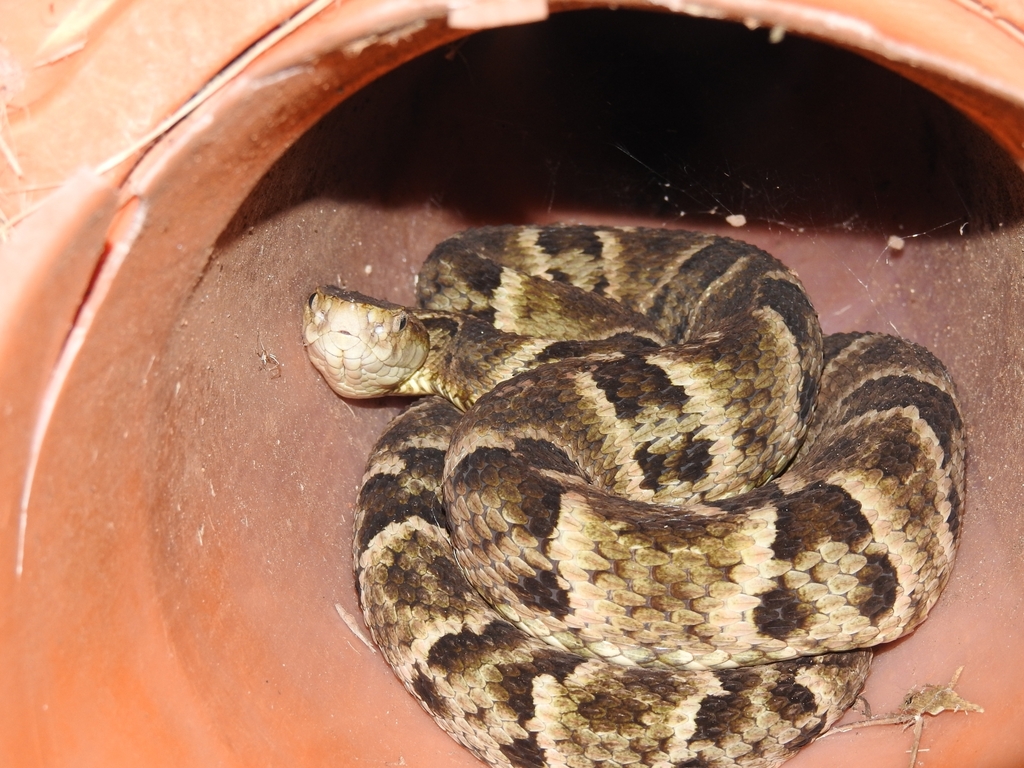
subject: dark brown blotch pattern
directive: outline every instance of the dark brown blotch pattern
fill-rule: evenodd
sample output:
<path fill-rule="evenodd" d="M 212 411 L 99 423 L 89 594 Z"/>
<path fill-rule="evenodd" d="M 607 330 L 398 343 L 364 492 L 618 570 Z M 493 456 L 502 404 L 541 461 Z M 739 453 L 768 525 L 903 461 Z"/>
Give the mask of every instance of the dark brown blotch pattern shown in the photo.
<path fill-rule="evenodd" d="M 724 693 L 714 693 L 689 673 L 613 668 L 591 680 L 574 681 L 581 659 L 552 649 L 541 649 L 517 629 L 496 618 L 479 629 L 457 628 L 435 640 L 428 656 L 399 672 L 445 728 L 461 718 L 486 731 L 495 711 L 511 708 L 522 726 L 537 712 L 532 686 L 545 674 L 567 687 L 573 705 L 563 709 L 567 738 L 556 750 L 574 765 L 591 766 L 619 758 L 600 734 L 629 741 L 629 764 L 663 762 L 668 737 L 650 725 L 671 714 L 684 696 L 702 690 L 691 756 L 675 764 L 693 767 L 734 765 L 722 752 L 731 745 L 750 746 L 746 759 L 773 765 L 814 738 L 851 702 L 866 672 L 868 653 L 853 653 L 715 673 Z M 797 461 L 809 486 L 788 496 L 771 486 L 753 493 L 759 503 L 770 503 L 776 510 L 775 559 L 794 560 L 803 552 L 836 542 L 865 557 L 848 600 L 869 618 L 885 615 L 894 605 L 900 582 L 886 555 L 871 544 L 870 532 L 858 503 L 841 489 L 822 480 L 840 457 L 892 499 L 898 508 L 895 524 L 924 537 L 938 501 L 923 447 L 909 436 L 906 421 L 893 418 L 873 421 L 865 445 L 844 434 L 819 436 Z M 646 313 L 664 330 L 706 329 L 713 319 L 737 315 L 755 305 L 772 307 L 801 345 L 817 345 L 813 313 L 796 284 L 765 276 L 781 267 L 770 255 L 720 237 L 690 256 Z M 378 641 L 393 643 L 408 630 L 401 615 L 435 616 L 455 623 L 472 616 L 477 628 L 488 610 L 469 589 L 448 551 L 429 535 L 416 533 L 386 544 L 375 534 L 360 540 L 380 557 L 364 574 L 364 605 Z M 544 440 L 519 438 L 514 453 L 504 448 L 476 448 L 456 467 L 449 483 L 493 501 L 511 526 L 542 540 L 555 532 L 567 479 L 581 476 L 562 449 Z M 834 392 L 871 371 L 897 381 L 894 389 L 861 385 L 847 401 L 845 414 L 829 413 L 819 421 L 841 425 L 855 416 L 914 404 L 935 430 L 947 462 L 962 462 L 962 427 L 954 395 L 891 365 L 894 358 L 913 369 L 918 363 L 944 373 L 928 352 L 897 341 L 851 334 L 825 339 L 824 358 L 831 365 L 853 344 L 868 343 L 856 366 L 835 366 L 829 385 Z M 633 527 L 626 540 L 649 539 L 652 563 L 660 553 L 703 552 L 704 565 L 685 566 L 710 585 L 738 561 L 727 542 L 742 534 L 733 515 L 744 501 L 718 502 L 725 517 L 710 523 L 695 523 L 670 533 L 660 512 Z M 594 368 L 597 383 L 619 417 L 634 418 L 658 409 L 680 410 L 689 396 L 679 388 L 664 389 L 658 375 L 625 358 L 644 360 L 642 355 L 625 355 Z M 498 254 L 503 264 L 532 260 L 536 253 L 518 254 L 517 228 L 505 227 L 461 235 L 431 256 L 444 290 L 420 292 L 430 302 L 445 291 L 452 271 L 436 267 L 453 253 Z M 636 297 L 597 272 L 602 247 L 596 228 L 552 227 L 535 233 L 539 250 L 573 250 L 585 256 L 579 268 L 596 292 Z M 707 463 L 708 444 L 692 439 L 676 454 L 654 449 L 654 441 L 638 444 L 633 456 L 649 486 L 671 474 L 697 477 Z M 764 594 L 754 622 L 769 637 L 786 637 L 812 620 L 811 610 L 779 578 L 779 587 Z M 409 482 L 427 488 L 439 462 L 433 457 L 420 463 L 422 477 L 370 476 L 367 510 L 379 499 L 381 510 L 362 513 L 377 533 L 387 528 L 385 506 L 404 494 L 413 501 Z M 693 233 L 629 232 L 613 231 L 628 262 L 641 242 L 652 251 L 649 264 L 666 264 L 704 237 Z M 437 695 L 442 679 L 470 686 L 482 678 L 495 706 L 492 713 L 459 713 Z M 480 755 L 497 765 L 542 767 L 547 759 L 535 733 Z M 550 613 L 565 609 L 564 593 L 554 572 L 541 569 L 519 580 L 518 588 L 539 589 Z M 584 406 L 567 406 L 575 441 L 601 428 Z M 778 714 L 788 743 L 780 744 L 771 731 L 752 738 L 756 718 L 765 710 Z M 809 417 L 815 354 L 804 359 L 798 416 Z M 483 313 L 496 281 L 492 270 L 476 276 L 469 286 Z M 731 279 L 715 285 L 716 296 L 691 317 L 680 311 L 680 295 L 693 302 L 732 268 Z M 428 525 L 440 536 L 439 519 L 415 512 L 415 501 L 390 519 Z M 835 686 L 821 701 L 795 678 L 812 667 L 824 686 Z M 957 534 L 962 478 L 953 482 L 949 527 Z M 737 448 L 758 444 L 758 430 L 746 426 L 734 437 Z M 546 271 L 558 283 L 577 284 L 580 276 L 555 266 Z M 580 353 L 571 341 L 549 349 L 551 357 Z M 529 398 L 503 409 L 528 412 Z M 625 270 L 642 276 L 646 267 L 633 265 Z M 525 455 L 534 468 L 516 464 Z M 504 407 L 490 406 L 496 418 Z"/>

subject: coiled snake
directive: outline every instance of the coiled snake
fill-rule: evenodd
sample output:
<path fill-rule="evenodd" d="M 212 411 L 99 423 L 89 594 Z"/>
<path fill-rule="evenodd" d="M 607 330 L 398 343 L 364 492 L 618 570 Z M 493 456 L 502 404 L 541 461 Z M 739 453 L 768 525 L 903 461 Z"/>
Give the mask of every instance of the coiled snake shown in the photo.
<path fill-rule="evenodd" d="M 400 679 L 444 730 L 492 766 L 666 766 L 775 766 L 827 729 L 855 700 L 868 671 L 871 646 L 901 637 L 923 621 L 949 576 L 957 545 L 964 494 L 964 431 L 953 382 L 939 360 L 914 343 L 879 334 L 821 335 L 816 315 L 795 275 L 767 253 L 737 241 L 700 233 L 645 229 L 554 226 L 482 228 L 451 237 L 436 248 L 420 272 L 418 309 L 407 309 L 331 287 L 312 294 L 305 310 L 305 337 L 311 360 L 341 395 L 432 394 L 392 422 L 371 454 L 357 504 L 354 551 L 361 604 L 372 635 Z"/>

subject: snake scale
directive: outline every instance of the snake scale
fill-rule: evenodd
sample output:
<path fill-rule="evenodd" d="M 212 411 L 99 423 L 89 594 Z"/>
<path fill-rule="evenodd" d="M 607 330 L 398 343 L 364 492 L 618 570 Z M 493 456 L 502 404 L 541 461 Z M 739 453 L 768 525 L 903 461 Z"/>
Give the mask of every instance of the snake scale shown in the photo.
<path fill-rule="evenodd" d="M 440 726 L 489 765 L 528 768 L 631 766 L 709 768 L 776 766 L 826 730 L 853 703 L 868 673 L 871 646 L 896 639 L 922 623 L 947 581 L 956 551 L 964 497 L 965 437 L 955 387 L 941 362 L 917 344 L 879 333 L 823 334 L 798 278 L 772 256 L 746 243 L 702 233 L 635 228 L 506 226 L 469 230 L 438 244 L 420 272 L 416 310 L 328 286 L 311 295 L 305 310 L 305 339 L 311 360 L 341 395 L 430 394 L 391 423 L 372 452 L 357 502 L 353 552 L 361 605 L 373 638 L 402 682 Z"/>

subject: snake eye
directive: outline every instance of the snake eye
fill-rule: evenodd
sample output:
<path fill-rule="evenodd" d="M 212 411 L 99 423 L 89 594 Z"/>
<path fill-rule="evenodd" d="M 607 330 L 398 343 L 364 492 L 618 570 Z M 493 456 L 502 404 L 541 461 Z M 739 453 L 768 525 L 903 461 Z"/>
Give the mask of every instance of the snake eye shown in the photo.
<path fill-rule="evenodd" d="M 397 325 L 397 329 L 400 333 L 402 331 L 406 328 L 407 322 L 407 316 L 403 313 L 398 320 Z"/>
<path fill-rule="evenodd" d="M 314 303 L 317 296 L 317 292 L 313 292 L 310 296 L 307 303 L 311 311 L 315 311 Z"/>

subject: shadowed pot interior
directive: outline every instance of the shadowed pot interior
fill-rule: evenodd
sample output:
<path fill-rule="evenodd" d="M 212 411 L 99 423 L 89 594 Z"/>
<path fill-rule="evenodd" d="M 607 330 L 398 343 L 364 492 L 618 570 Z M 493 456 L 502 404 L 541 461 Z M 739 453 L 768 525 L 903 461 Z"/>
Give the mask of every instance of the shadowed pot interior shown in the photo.
<path fill-rule="evenodd" d="M 322 37 L 316 57 L 284 52 L 173 133 L 135 172 L 97 287 L 105 294 L 56 406 L 32 490 L 19 591 L 12 610 L 22 624 L 17 687 L 26 702 L 15 727 L 25 734 L 25 764 L 145 764 L 473 766 L 474 759 L 438 730 L 352 629 L 362 629 L 351 571 L 351 510 L 368 450 L 400 402 L 342 402 L 307 362 L 299 333 L 303 299 L 325 281 L 399 302 L 411 302 L 416 269 L 437 240 L 470 225 L 559 221 L 696 228 L 749 240 L 775 254 L 801 274 L 827 332 L 878 329 L 928 345 L 949 366 L 961 389 L 970 441 L 967 511 L 960 563 L 932 618 L 915 635 L 879 652 L 866 694 L 875 712 L 889 711 L 915 685 L 944 682 L 964 664 L 958 689 L 986 714 L 944 714 L 923 732 L 928 766 L 1014 766 L 1024 668 L 1006 662 L 1021 642 L 1020 477 L 1014 448 L 1024 442 L 1017 414 L 1023 375 L 1020 284 L 1024 201 L 1020 170 L 989 137 L 939 98 L 876 64 L 822 43 L 721 22 L 665 14 L 592 10 L 553 15 L 547 22 L 482 32 L 461 39 L 434 22 L 340 51 Z M 827 739 L 802 753 L 792 766 L 906 766 L 910 734 L 881 726 Z"/>

